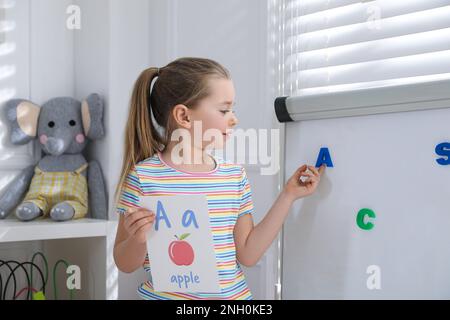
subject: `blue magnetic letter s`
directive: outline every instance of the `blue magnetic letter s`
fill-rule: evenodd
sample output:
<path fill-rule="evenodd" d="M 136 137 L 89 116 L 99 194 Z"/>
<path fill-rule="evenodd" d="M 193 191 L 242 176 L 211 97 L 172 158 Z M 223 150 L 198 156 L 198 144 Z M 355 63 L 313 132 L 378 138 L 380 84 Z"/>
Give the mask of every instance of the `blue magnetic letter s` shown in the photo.
<path fill-rule="evenodd" d="M 437 163 L 441 165 L 449 165 L 450 163 L 450 143 L 441 143 L 437 145 L 435 149 L 436 154 L 440 156 L 446 157 L 448 158 L 440 158 L 436 159 Z"/>

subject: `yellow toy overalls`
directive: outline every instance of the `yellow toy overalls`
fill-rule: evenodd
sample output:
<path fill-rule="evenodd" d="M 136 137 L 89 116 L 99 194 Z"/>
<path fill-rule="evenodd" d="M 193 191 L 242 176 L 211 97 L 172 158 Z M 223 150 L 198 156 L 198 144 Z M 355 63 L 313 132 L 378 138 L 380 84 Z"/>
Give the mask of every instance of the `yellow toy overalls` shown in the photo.
<path fill-rule="evenodd" d="M 47 172 L 40 170 L 36 165 L 35 172 L 28 191 L 23 202 L 31 202 L 37 205 L 43 212 L 43 217 L 47 217 L 53 206 L 61 202 L 65 202 L 72 206 L 75 212 L 73 219 L 82 218 L 86 216 L 88 209 L 88 190 L 86 177 L 80 173 L 87 168 L 88 163 L 86 163 L 74 171 L 60 172 Z"/>

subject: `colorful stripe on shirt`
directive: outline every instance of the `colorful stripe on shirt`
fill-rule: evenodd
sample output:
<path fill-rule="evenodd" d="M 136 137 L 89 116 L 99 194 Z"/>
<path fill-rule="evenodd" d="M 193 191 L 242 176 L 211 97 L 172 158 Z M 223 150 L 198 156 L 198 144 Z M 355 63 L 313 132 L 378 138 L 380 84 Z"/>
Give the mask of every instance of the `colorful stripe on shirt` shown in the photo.
<path fill-rule="evenodd" d="M 129 172 L 122 188 L 117 209 L 118 213 L 124 213 L 127 209 L 140 207 L 140 197 L 150 195 L 155 196 L 185 194 L 205 194 L 207 199 L 214 248 L 221 290 L 220 294 L 202 293 L 180 293 L 158 292 L 153 290 L 150 261 L 147 253 L 143 266 L 148 276 L 148 281 L 144 282 L 138 289 L 139 295 L 144 299 L 253 299 L 242 270 L 236 258 L 236 252 L 233 233 L 234 227 L 238 218 L 244 215 L 253 213 L 253 207 L 251 188 L 245 170 L 242 166 L 226 162 L 221 157 L 214 157 L 216 164 L 216 168 L 208 173 L 200 173 L 181 171 L 173 168 L 161 161 L 159 153 L 135 165 L 133 169 Z"/>

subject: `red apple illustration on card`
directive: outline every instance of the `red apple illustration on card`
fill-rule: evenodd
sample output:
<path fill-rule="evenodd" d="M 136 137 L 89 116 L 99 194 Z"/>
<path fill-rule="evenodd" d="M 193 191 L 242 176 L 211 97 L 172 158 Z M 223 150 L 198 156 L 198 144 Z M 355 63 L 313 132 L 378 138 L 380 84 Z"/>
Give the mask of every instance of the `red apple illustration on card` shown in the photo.
<path fill-rule="evenodd" d="M 175 235 L 177 240 L 170 243 L 168 250 L 169 255 L 171 259 L 176 265 L 181 266 L 183 265 L 188 266 L 192 264 L 194 259 L 194 251 L 192 247 L 188 242 L 184 240 L 191 234 L 189 233 L 185 233 L 179 237 Z"/>

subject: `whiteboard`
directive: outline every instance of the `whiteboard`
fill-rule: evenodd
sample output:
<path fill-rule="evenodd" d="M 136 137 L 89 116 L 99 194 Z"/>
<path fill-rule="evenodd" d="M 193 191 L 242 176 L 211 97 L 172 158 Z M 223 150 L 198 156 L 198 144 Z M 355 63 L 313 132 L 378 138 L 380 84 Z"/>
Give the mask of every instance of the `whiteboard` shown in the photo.
<path fill-rule="evenodd" d="M 310 197 L 298 200 L 294 203 L 283 230 L 282 269 L 282 299 L 450 299 L 450 165 L 439 165 L 435 160 L 442 157 L 435 153 L 435 148 L 439 143 L 450 142 L 450 109 L 434 110 L 293 122 L 286 123 L 285 180 L 303 163 L 315 164 L 321 147 L 328 147 L 334 167 L 326 169 L 317 192 Z M 362 230 L 356 223 L 356 215 L 361 208 L 370 208 L 376 213 L 372 230 Z M 379 266 L 380 289 L 368 288 L 367 281 L 371 274 L 367 273 L 367 268 L 372 265 Z"/>

